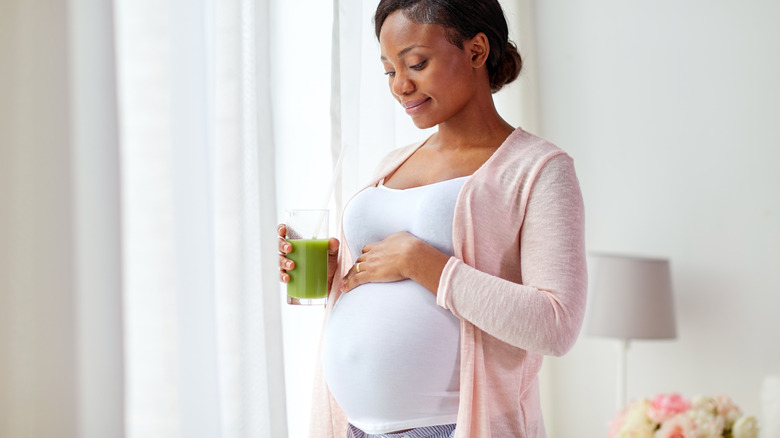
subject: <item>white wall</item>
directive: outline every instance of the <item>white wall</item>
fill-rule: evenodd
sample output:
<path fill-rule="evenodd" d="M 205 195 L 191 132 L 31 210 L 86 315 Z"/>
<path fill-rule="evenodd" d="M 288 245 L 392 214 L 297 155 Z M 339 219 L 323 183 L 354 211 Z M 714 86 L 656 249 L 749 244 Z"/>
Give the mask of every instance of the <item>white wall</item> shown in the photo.
<path fill-rule="evenodd" d="M 587 243 L 590 251 L 609 251 L 670 257 L 678 322 L 678 340 L 670 342 L 636 342 L 628 352 L 628 399 L 674 390 L 686 396 L 726 393 L 747 412 L 761 416 L 760 386 L 765 374 L 780 373 L 780 317 L 780 152 L 780 26 L 780 3 L 774 1 L 716 2 L 702 0 L 637 2 L 625 1 L 548 0 L 535 2 L 537 49 L 538 64 L 541 134 L 565 148 L 575 159 L 587 210 Z M 582 337 L 569 355 L 549 361 L 552 385 L 543 396 L 553 411 L 547 413 L 551 437 L 605 437 L 606 423 L 613 415 L 616 359 L 611 341 Z"/>

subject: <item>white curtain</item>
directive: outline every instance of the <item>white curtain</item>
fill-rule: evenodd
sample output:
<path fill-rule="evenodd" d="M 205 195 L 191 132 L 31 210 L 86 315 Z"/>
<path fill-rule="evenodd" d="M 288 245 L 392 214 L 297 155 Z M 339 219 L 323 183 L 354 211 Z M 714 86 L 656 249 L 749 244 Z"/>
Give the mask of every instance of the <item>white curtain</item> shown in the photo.
<path fill-rule="evenodd" d="M 88 0 L 66 2 L 9 0 L 0 3 L 0 192 L 0 437 L 123 437 L 123 373 L 120 259 L 118 154 L 113 36 L 110 3 Z"/>
<path fill-rule="evenodd" d="M 43 1 L 8 0 L 0 4 L 0 234 L 0 437 L 282 437 L 287 435 L 280 305 L 273 230 L 277 221 L 269 81 L 269 4 L 265 0 L 132 1 L 102 2 L 97 0 Z"/>
<path fill-rule="evenodd" d="M 334 86 L 334 140 L 332 144 L 332 155 L 335 161 L 343 147 L 347 152 L 344 159 L 341 189 L 338 194 L 336 208 L 339 212 L 344 202 L 369 179 L 380 159 L 393 149 L 424 138 L 434 130 L 419 131 L 395 101 L 389 91 L 380 58 L 380 49 L 374 32 L 373 15 L 379 0 L 334 0 L 338 10 L 333 56 Z"/>
<path fill-rule="evenodd" d="M 273 230 L 276 223 L 272 135 L 268 91 L 268 3 L 263 1 L 118 0 L 117 11 L 123 215 L 126 376 L 128 437 L 285 437 L 286 429 L 278 283 Z"/>

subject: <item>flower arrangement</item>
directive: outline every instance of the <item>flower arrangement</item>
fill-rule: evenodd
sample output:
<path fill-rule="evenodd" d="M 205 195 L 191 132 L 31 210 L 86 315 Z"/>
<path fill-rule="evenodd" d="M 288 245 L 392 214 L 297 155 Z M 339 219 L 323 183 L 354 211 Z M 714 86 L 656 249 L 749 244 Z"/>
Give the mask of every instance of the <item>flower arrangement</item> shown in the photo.
<path fill-rule="evenodd" d="M 610 424 L 608 438 L 758 438 L 758 425 L 755 417 L 743 415 L 740 409 L 728 396 L 722 395 L 715 397 L 697 397 L 690 401 L 675 392 L 670 394 L 660 394 L 651 399 L 646 398 L 634 401 L 618 412 Z"/>

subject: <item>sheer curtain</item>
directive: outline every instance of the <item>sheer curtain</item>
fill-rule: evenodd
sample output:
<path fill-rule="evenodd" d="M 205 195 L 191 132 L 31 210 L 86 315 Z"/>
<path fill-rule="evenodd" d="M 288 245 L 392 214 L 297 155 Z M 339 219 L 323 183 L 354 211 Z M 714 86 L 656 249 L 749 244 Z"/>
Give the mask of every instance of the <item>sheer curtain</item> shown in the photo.
<path fill-rule="evenodd" d="M 268 94 L 268 2 L 262 1 L 118 0 L 117 7 L 119 86 L 123 209 L 125 342 L 126 348 L 127 433 L 129 437 L 225 437 L 286 436 L 286 428 L 278 285 L 273 231 L 276 220 L 274 190 L 273 145 Z"/>
<path fill-rule="evenodd" d="M 373 15 L 379 0 L 334 0 L 338 11 L 333 59 L 334 78 L 333 100 L 336 104 L 333 114 L 334 138 L 332 145 L 332 155 L 335 161 L 343 147 L 347 150 L 343 165 L 342 183 L 337 206 L 339 211 L 344 202 L 369 179 L 380 159 L 393 149 L 427 137 L 433 130 L 419 131 L 390 94 L 383 66 L 380 61 L 380 49 L 374 33 Z"/>
<path fill-rule="evenodd" d="M 269 5 L 267 1 L 130 1 L 71 0 L 66 2 L 7 0 L 0 6 L 0 209 L 0 437 L 282 437 L 287 435 L 281 337 L 280 294 L 276 268 L 274 227 L 277 222 L 269 82 Z"/>
<path fill-rule="evenodd" d="M 0 231 L 0 437 L 74 437 L 94 438 L 123 435 L 122 355 L 118 151 L 111 15 L 110 3 L 87 0 L 67 2 L 33 2 L 9 0 L 0 4 Z"/>

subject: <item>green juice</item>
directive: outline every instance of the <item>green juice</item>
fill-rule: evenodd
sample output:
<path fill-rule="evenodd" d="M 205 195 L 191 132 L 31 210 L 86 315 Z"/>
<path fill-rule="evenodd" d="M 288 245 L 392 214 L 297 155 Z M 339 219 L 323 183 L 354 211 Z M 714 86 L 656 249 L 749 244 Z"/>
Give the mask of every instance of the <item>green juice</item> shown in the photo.
<path fill-rule="evenodd" d="M 288 272 L 290 280 L 287 284 L 287 296 L 302 299 L 312 299 L 325 298 L 327 294 L 327 267 L 329 239 L 287 239 L 292 246 L 292 250 L 286 257 L 295 263 L 294 268 Z"/>

